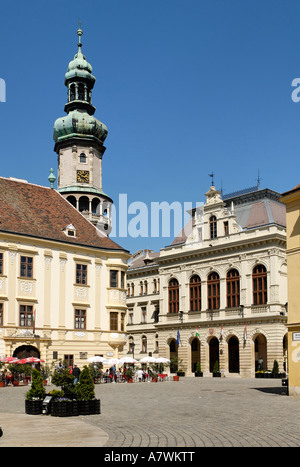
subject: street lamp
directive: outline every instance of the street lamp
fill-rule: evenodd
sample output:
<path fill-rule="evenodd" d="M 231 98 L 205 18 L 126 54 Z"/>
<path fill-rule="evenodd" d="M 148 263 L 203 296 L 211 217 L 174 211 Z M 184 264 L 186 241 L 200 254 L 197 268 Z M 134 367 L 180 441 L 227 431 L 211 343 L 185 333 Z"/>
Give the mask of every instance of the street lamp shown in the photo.
<path fill-rule="evenodd" d="M 181 322 L 182 324 L 183 322 L 183 316 L 184 312 L 183 311 L 179 311 L 178 314 L 178 318 Z"/>
<path fill-rule="evenodd" d="M 131 344 L 132 354 L 134 359 L 134 352 L 135 344 L 133 341 Z"/>

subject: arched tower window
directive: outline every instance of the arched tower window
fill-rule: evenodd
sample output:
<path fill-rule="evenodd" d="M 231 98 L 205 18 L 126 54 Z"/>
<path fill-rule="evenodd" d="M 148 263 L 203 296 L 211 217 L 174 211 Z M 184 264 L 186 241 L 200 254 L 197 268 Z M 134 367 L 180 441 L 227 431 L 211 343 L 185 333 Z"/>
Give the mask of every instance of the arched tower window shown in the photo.
<path fill-rule="evenodd" d="M 87 161 L 87 157 L 85 153 L 81 153 L 79 157 L 79 162 L 82 163 L 86 163 Z"/>
<path fill-rule="evenodd" d="M 70 86 L 70 90 L 69 99 L 71 101 L 75 100 L 75 85 L 73 82 Z"/>

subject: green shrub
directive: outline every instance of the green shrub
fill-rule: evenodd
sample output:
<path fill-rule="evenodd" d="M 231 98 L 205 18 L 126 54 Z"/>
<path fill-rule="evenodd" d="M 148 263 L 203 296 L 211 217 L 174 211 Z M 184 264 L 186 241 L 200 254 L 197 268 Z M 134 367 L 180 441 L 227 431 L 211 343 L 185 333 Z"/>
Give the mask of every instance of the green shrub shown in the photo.
<path fill-rule="evenodd" d="M 53 373 L 52 378 L 52 382 L 55 386 L 59 386 L 63 392 L 64 393 L 64 397 L 71 399 L 76 399 L 76 394 L 74 384 L 74 377 L 71 373 L 70 375 L 69 369 L 61 369 L 63 370 L 56 371 Z"/>
<path fill-rule="evenodd" d="M 274 360 L 272 372 L 274 375 L 278 375 L 279 371 L 279 366 L 277 360 Z"/>
<path fill-rule="evenodd" d="M 81 372 L 79 377 L 79 381 L 76 385 L 75 388 L 78 400 L 90 400 L 94 398 L 95 398 L 95 389 L 94 382 L 89 369 L 86 365 L 84 367 Z"/>
<path fill-rule="evenodd" d="M 37 399 L 41 400 L 44 399 L 46 391 L 43 383 L 43 379 L 39 371 L 33 368 L 32 373 L 32 382 L 30 390 L 26 393 L 26 399 L 29 400 Z"/>

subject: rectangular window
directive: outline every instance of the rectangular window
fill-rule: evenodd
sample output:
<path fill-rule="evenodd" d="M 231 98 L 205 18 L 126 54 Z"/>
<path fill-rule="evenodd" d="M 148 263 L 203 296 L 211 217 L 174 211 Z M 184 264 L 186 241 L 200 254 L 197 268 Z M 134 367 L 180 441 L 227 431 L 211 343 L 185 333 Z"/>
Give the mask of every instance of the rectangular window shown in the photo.
<path fill-rule="evenodd" d="M 76 284 L 86 285 L 87 283 L 87 265 L 83 264 L 76 264 Z"/>
<path fill-rule="evenodd" d="M 4 323 L 3 318 L 3 303 L 0 303 L 0 326 L 3 326 L 3 321 Z"/>
<path fill-rule="evenodd" d="M 121 316 L 121 331 L 125 331 L 125 313 L 122 313 Z"/>
<path fill-rule="evenodd" d="M 116 270 L 110 270 L 110 287 L 113 288 L 117 288 L 118 286 L 118 271 Z"/>
<path fill-rule="evenodd" d="M 33 258 L 31 257 L 21 256 L 20 269 L 20 277 L 31 278 L 33 278 Z"/>
<path fill-rule="evenodd" d="M 225 221 L 224 224 L 224 236 L 228 236 L 229 234 L 229 226 L 228 221 Z"/>
<path fill-rule="evenodd" d="M 124 290 L 125 286 L 125 272 L 121 271 L 121 288 L 123 288 Z"/>
<path fill-rule="evenodd" d="M 20 327 L 32 327 L 33 325 L 33 307 L 30 305 L 20 305 L 20 312 L 19 319 Z"/>
<path fill-rule="evenodd" d="M 110 315 L 110 330 L 114 331 L 118 331 L 118 313 L 116 312 L 111 312 Z"/>
<path fill-rule="evenodd" d="M 141 314 L 142 312 L 141 317 L 141 323 L 145 324 L 146 322 L 146 307 L 142 307 Z"/>
<path fill-rule="evenodd" d="M 75 329 L 86 329 L 86 310 L 80 309 L 75 309 L 75 323 L 74 325 Z"/>
<path fill-rule="evenodd" d="M 133 313 L 129 313 L 128 317 L 129 315 L 129 320 L 128 324 L 131 325 L 133 324 Z"/>
<path fill-rule="evenodd" d="M 0 253 L 0 275 L 4 274 L 3 273 L 3 253 Z"/>
<path fill-rule="evenodd" d="M 72 355 L 66 355 L 65 353 L 64 358 L 64 364 L 66 368 L 73 367 L 74 361 L 74 356 Z"/>

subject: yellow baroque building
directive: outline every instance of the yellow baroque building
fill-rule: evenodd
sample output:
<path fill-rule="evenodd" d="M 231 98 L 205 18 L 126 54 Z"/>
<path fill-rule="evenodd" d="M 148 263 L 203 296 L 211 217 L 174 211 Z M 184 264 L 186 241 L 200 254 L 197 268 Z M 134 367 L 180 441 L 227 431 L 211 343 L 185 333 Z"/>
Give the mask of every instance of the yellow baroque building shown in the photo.
<path fill-rule="evenodd" d="M 127 274 L 128 338 L 127 352 L 133 352 L 137 359 L 147 355 L 166 357 L 177 363 L 170 368 L 172 372 L 181 367 L 187 376 L 192 376 L 200 365 L 204 376 L 211 376 L 218 365 L 220 375 L 253 377 L 259 369 L 272 371 L 275 359 L 282 373 L 287 370 L 287 285 L 285 207 L 278 199 L 280 195 L 272 190 L 255 188 L 225 196 L 212 185 L 207 193 L 205 204 L 190 211 L 190 220 L 172 244 L 155 253 L 151 250 L 139 251 L 132 256 Z"/>
<path fill-rule="evenodd" d="M 286 206 L 287 240 L 287 262 L 288 284 L 288 341 L 289 381 L 289 395 L 300 396 L 300 303 L 300 293 L 299 289 L 300 279 L 300 185 L 287 192 L 283 193 L 281 200 Z"/>
<path fill-rule="evenodd" d="M 69 364 L 85 364 L 88 357 L 95 355 L 116 356 L 123 347 L 126 339 L 125 315 L 126 311 L 125 277 L 127 268 L 128 253 L 102 233 L 55 190 L 12 179 L 0 178 L 0 355 L 22 357 L 30 355 L 40 357 L 47 363 L 63 359 Z"/>

